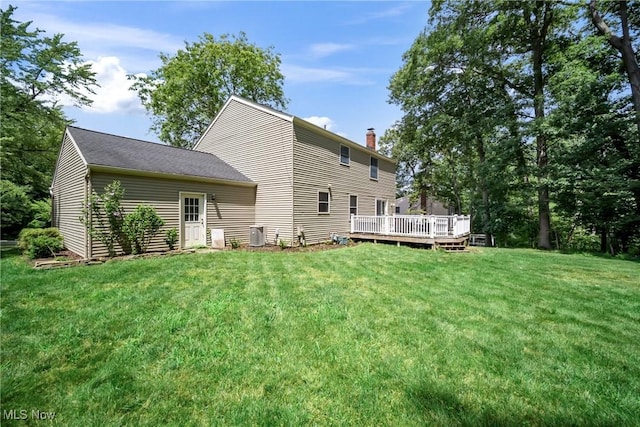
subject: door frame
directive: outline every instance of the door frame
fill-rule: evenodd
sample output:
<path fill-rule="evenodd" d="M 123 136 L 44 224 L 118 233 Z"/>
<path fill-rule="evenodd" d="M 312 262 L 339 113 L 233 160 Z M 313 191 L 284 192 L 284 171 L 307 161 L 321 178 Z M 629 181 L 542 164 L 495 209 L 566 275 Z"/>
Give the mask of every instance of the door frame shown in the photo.
<path fill-rule="evenodd" d="M 388 216 L 389 214 L 389 203 L 388 199 L 379 198 L 375 198 L 374 207 L 374 215 L 377 216 Z M 383 211 L 381 215 L 378 215 L 378 203 L 379 201 L 384 203 L 384 213 Z"/>
<path fill-rule="evenodd" d="M 184 191 L 179 191 L 179 237 L 180 247 L 184 249 L 185 247 L 185 236 L 184 229 L 185 231 L 184 210 L 184 197 L 198 197 L 202 202 L 202 211 L 201 213 L 203 221 L 203 225 L 201 235 L 202 244 L 206 246 L 207 242 L 207 193 Z"/>

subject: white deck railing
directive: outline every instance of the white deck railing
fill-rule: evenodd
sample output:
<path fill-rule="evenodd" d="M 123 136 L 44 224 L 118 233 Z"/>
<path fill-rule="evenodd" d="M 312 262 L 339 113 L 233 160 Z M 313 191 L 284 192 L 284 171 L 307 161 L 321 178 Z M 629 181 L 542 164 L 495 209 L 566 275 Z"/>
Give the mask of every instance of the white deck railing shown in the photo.
<path fill-rule="evenodd" d="M 404 215 L 382 216 L 369 216 L 351 215 L 351 233 L 375 234 L 414 237 L 432 238 L 441 237 L 451 237 L 456 238 L 464 236 L 470 233 L 470 216 L 464 216 L 458 215 L 450 216 L 428 215 Z"/>

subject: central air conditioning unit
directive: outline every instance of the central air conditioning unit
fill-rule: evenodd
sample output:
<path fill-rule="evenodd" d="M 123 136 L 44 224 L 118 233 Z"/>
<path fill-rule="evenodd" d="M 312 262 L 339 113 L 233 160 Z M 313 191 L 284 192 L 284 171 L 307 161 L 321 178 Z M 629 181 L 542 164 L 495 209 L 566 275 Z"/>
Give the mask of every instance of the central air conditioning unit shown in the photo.
<path fill-rule="evenodd" d="M 265 245 L 265 227 L 262 225 L 251 225 L 250 228 L 250 234 L 249 245 L 253 247 L 260 247 Z"/>

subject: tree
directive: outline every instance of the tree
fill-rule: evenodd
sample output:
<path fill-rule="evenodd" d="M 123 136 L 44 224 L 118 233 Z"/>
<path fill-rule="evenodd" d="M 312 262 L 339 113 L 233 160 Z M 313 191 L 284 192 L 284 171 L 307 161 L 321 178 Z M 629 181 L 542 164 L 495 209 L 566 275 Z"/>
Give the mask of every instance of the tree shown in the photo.
<path fill-rule="evenodd" d="M 25 188 L 4 179 L 0 181 L 0 198 L 1 202 L 0 209 L 1 214 L 0 229 L 0 234 L 3 239 L 17 236 L 18 232 L 29 223 L 30 210 L 31 210 L 29 198 L 26 193 Z"/>
<path fill-rule="evenodd" d="M 550 248 L 550 201 L 548 176 L 549 160 L 549 136 L 546 124 L 550 103 L 545 86 L 555 70 L 550 61 L 551 48 L 562 41 L 576 14 L 576 8 L 550 1 L 516 2 L 499 0 L 479 2 L 442 0 L 433 2 L 430 12 L 430 25 L 405 55 L 403 67 L 391 80 L 391 100 L 402 107 L 406 114 L 428 124 L 423 142 L 432 141 L 430 149 L 449 165 L 452 172 L 457 168 L 458 172 L 449 176 L 470 177 L 469 190 L 481 192 L 482 198 L 471 197 L 469 209 L 474 210 L 473 200 L 479 200 L 483 229 L 491 229 L 493 224 L 491 194 L 501 198 L 503 186 L 491 177 L 504 175 L 504 171 L 497 171 L 487 160 L 493 157 L 495 165 L 503 161 L 500 151 L 510 152 L 514 155 L 510 163 L 502 163 L 512 175 L 507 182 L 520 173 L 524 189 L 530 185 L 528 152 L 531 145 L 535 147 L 534 175 L 538 201 L 538 248 Z"/>
<path fill-rule="evenodd" d="M 242 31 L 238 36 L 223 35 L 217 40 L 210 34 L 206 33 L 200 37 L 198 42 L 185 44 L 184 50 L 180 50 L 174 55 L 160 54 L 162 65 L 148 76 L 129 76 L 134 82 L 132 89 L 137 91 L 144 106 L 153 116 L 152 130 L 157 133 L 161 141 L 174 146 L 191 148 L 206 129 L 229 96 L 236 94 L 256 102 L 269 105 L 275 108 L 285 108 L 287 103 L 283 90 L 284 77 L 280 71 L 280 55 L 274 53 L 271 47 L 264 49 L 250 43 Z"/>
<path fill-rule="evenodd" d="M 68 121 L 56 101 L 63 95 L 78 105 L 88 105 L 92 102 L 89 97 L 96 82 L 89 64 L 82 64 L 80 51 L 76 42 L 64 43 L 62 33 L 47 38 L 40 29 L 30 30 L 31 22 L 20 23 L 12 18 L 16 7 L 10 6 L 5 10 L 0 10 L 0 95 L 2 102 L 0 118 L 1 157 L 3 178 L 20 185 L 28 186 L 32 196 L 39 198 L 47 195 L 63 130 Z"/>
<path fill-rule="evenodd" d="M 629 113 L 628 96 L 619 96 L 625 86 L 626 76 L 621 72 L 619 59 L 609 53 L 609 49 L 600 38 L 589 34 L 574 42 L 563 51 L 565 61 L 558 66 L 558 72 L 548 83 L 557 108 L 550 115 L 549 126 L 556 131 L 557 140 L 552 178 L 552 185 L 556 194 L 556 211 L 565 217 L 569 224 L 564 244 L 570 245 L 576 230 L 595 232 L 599 237 L 601 251 L 614 253 L 629 250 L 633 240 L 640 237 L 640 152 L 637 148 L 637 139 L 634 135 L 635 117 Z"/>
<path fill-rule="evenodd" d="M 596 0 L 590 0 L 589 7 L 592 23 L 597 29 L 606 39 L 608 43 L 620 53 L 631 91 L 631 96 L 635 112 L 635 120 L 638 132 L 638 138 L 640 138 L 640 68 L 636 51 L 633 46 L 632 33 L 632 23 L 637 26 L 636 30 L 640 28 L 640 10 L 633 10 L 631 14 L 629 8 L 640 8 L 633 3 L 631 7 L 626 0 L 614 2 L 614 12 L 619 18 L 619 23 L 622 36 L 616 35 L 599 13 Z"/>

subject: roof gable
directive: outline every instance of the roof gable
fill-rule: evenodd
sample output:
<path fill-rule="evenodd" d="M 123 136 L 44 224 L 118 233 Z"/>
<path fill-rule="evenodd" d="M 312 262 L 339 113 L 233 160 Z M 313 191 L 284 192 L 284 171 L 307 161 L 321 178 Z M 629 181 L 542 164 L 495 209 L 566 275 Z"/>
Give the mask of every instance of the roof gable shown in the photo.
<path fill-rule="evenodd" d="M 133 171 L 185 176 L 251 183 L 247 177 L 220 159 L 215 155 L 181 148 L 98 132 L 69 126 L 67 130 L 79 152 L 89 167 L 96 166 Z"/>
<path fill-rule="evenodd" d="M 197 150 L 200 143 L 232 102 L 237 102 L 249 107 L 280 118 L 293 124 L 302 126 L 323 137 L 331 139 L 339 143 L 344 144 L 367 153 L 375 157 L 395 163 L 394 160 L 375 151 L 370 150 L 364 146 L 346 138 L 329 131 L 299 117 L 285 113 L 236 95 L 232 95 L 225 103 L 211 123 L 197 141 L 193 149 Z"/>

